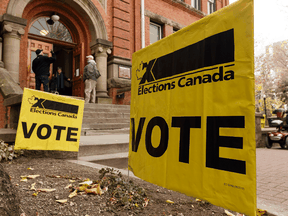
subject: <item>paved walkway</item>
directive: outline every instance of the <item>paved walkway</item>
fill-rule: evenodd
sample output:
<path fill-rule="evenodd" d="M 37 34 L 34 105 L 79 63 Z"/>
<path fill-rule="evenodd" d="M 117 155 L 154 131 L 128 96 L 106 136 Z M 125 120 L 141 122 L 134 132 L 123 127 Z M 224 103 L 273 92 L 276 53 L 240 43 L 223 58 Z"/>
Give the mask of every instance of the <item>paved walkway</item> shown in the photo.
<path fill-rule="evenodd" d="M 257 180 L 257 207 L 265 210 L 276 215 L 283 216 L 288 216 L 288 150 L 281 149 L 279 145 L 275 144 L 273 145 L 276 146 L 271 149 L 263 148 L 257 148 L 256 152 Z"/>

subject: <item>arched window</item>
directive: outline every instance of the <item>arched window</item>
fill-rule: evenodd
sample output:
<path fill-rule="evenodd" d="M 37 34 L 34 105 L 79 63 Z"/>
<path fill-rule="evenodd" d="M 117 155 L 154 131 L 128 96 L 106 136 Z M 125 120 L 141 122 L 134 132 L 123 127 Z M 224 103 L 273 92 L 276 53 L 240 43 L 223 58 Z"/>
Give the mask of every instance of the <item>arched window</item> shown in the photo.
<path fill-rule="evenodd" d="M 41 17 L 35 20 L 30 28 L 29 33 L 30 33 L 51 38 L 68 42 L 73 42 L 72 39 L 71 35 L 69 31 L 61 22 L 57 21 L 52 25 L 50 25 L 46 22 L 51 18 L 47 17 Z"/>

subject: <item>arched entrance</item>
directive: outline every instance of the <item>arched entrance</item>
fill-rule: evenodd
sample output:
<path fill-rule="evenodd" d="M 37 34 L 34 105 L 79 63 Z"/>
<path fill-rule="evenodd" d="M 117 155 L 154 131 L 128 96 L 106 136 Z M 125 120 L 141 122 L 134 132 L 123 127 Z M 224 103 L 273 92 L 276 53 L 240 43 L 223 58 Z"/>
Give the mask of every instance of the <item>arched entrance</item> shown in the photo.
<path fill-rule="evenodd" d="M 73 79 L 71 91 L 67 90 L 67 94 L 71 94 L 77 96 L 83 96 L 83 82 L 81 81 L 84 67 L 86 63 L 85 56 L 94 53 L 96 58 L 96 62 L 101 60 L 98 65 L 102 66 L 102 74 L 101 79 L 97 88 L 99 94 L 107 95 L 107 53 L 111 52 L 109 48 L 111 42 L 107 41 L 108 37 L 104 21 L 100 13 L 96 7 L 90 0 L 84 1 L 75 1 L 63 0 L 59 1 L 47 0 L 42 1 L 30 0 L 10 0 L 7 10 L 9 14 L 26 19 L 27 23 L 24 36 L 22 36 L 20 44 L 20 56 L 19 79 L 21 87 L 27 87 L 31 83 L 29 79 L 31 74 L 31 61 L 33 57 L 33 51 L 40 47 L 36 46 L 48 47 L 47 49 L 53 49 L 58 55 L 58 62 L 53 65 L 54 72 L 57 66 L 61 66 L 67 68 L 67 76 Z M 30 31 L 37 19 L 48 18 L 55 13 L 60 16 L 60 21 L 65 27 L 71 35 L 72 41 L 64 41 L 58 38 L 50 38 L 40 34 L 48 29 L 39 29 L 40 36 Z M 100 50 L 98 40 L 106 42 Z M 103 62 L 103 56 L 106 56 L 106 60 Z"/>
<path fill-rule="evenodd" d="M 57 59 L 55 63 L 50 66 L 50 88 L 51 92 L 60 90 L 56 88 L 54 81 L 55 74 L 58 67 L 62 67 L 62 73 L 67 77 L 71 79 L 71 82 L 64 82 L 64 88 L 61 92 L 61 94 L 66 95 L 79 95 L 77 89 L 81 90 L 81 82 L 76 83 L 80 79 L 79 56 L 73 58 L 73 52 L 75 57 L 76 55 L 75 47 L 77 47 L 77 43 L 73 42 L 73 38 L 69 30 L 61 21 L 51 21 L 50 17 L 39 17 L 31 23 L 28 35 L 28 60 L 27 62 L 28 74 L 27 87 L 31 88 L 35 88 L 35 82 L 34 77 L 35 75 L 32 70 L 32 61 L 37 57 L 35 52 L 38 48 L 43 49 L 44 55 L 49 56 L 51 55 L 50 51 L 52 50 L 55 52 Z M 76 71 L 74 75 L 72 71 Z M 72 68 L 74 64 L 75 68 Z M 30 75 L 29 73 L 30 68 Z"/>

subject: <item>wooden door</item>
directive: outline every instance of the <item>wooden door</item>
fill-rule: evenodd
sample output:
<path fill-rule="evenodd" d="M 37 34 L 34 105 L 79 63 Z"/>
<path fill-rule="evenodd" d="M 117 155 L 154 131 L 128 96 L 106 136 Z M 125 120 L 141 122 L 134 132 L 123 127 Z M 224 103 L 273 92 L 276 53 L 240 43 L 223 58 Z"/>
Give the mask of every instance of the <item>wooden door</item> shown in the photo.
<path fill-rule="evenodd" d="M 72 89 L 72 94 L 73 96 L 84 97 L 84 85 L 83 80 L 84 62 L 84 42 L 80 43 L 74 48 L 73 53 L 73 70 Z"/>
<path fill-rule="evenodd" d="M 29 39 L 28 42 L 28 52 L 27 71 L 27 85 L 25 85 L 29 88 L 35 89 L 35 74 L 32 70 L 32 62 L 37 56 L 35 52 L 38 49 L 43 49 L 43 55 L 49 56 L 50 57 L 52 56 L 50 52 L 53 48 L 53 44 L 43 42 L 35 40 Z M 53 65 L 52 63 L 50 66 L 50 80 L 52 76 Z M 43 90 L 43 85 L 41 85 L 41 90 Z"/>

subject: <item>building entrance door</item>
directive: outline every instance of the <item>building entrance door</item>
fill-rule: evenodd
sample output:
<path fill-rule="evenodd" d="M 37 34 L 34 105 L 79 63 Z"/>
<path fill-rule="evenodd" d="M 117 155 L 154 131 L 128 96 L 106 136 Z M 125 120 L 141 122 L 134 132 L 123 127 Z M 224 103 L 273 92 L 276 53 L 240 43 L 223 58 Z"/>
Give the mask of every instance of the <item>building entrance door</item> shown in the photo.
<path fill-rule="evenodd" d="M 60 92 L 65 95 L 84 97 L 84 85 L 82 81 L 82 77 L 84 66 L 82 65 L 84 61 L 84 42 L 78 44 L 73 42 L 73 38 L 70 32 L 67 28 L 61 21 L 57 21 L 52 24 L 48 22 L 50 18 L 45 16 L 35 19 L 35 20 L 30 27 L 28 36 L 29 40 L 28 51 L 28 73 L 27 86 L 30 88 L 35 88 L 35 75 L 31 68 L 32 62 L 36 57 L 35 51 L 38 49 L 43 49 L 44 55 L 52 56 L 50 52 L 52 48 L 56 55 L 56 61 L 51 65 L 50 72 L 50 81 L 52 77 L 52 74 L 56 74 L 58 66 L 62 68 L 62 73 L 68 78 L 70 78 L 71 82 L 64 81 L 65 89 Z"/>
<path fill-rule="evenodd" d="M 54 51 L 56 56 L 56 60 L 50 67 L 50 87 L 52 86 L 53 74 L 55 75 L 58 67 L 62 67 L 62 72 L 65 76 L 71 80 L 70 82 L 64 80 L 64 89 L 62 92 L 63 95 L 67 95 L 71 96 L 72 95 L 82 97 L 81 93 L 83 89 L 81 85 L 82 77 L 82 73 L 79 60 L 81 55 L 83 55 L 79 49 L 74 49 L 70 46 L 66 46 L 62 44 L 54 43 L 56 44 L 30 39 L 29 38 L 28 56 L 28 64 L 27 68 L 28 70 L 27 83 L 27 87 L 35 89 L 35 74 L 32 69 L 32 62 L 37 56 L 35 52 L 38 49 L 43 49 L 43 54 L 50 57 L 52 56 L 50 52 L 52 50 Z M 77 67 L 76 73 L 73 74 L 73 71 L 75 71 L 74 67 Z M 80 45 L 75 47 L 81 47 Z M 43 88 L 41 85 L 41 91 Z"/>
<path fill-rule="evenodd" d="M 84 97 L 84 90 L 83 75 L 84 65 L 82 65 L 82 62 L 84 62 L 84 43 L 82 42 L 75 47 L 73 53 L 73 83 L 72 94 L 73 96 Z"/>
<path fill-rule="evenodd" d="M 35 74 L 32 69 L 32 62 L 37 56 L 35 52 L 38 49 L 43 49 L 43 54 L 46 56 L 52 56 L 50 52 L 52 49 L 53 51 L 53 44 L 35 40 L 29 39 L 28 42 L 28 59 L 27 64 L 28 62 L 27 69 L 27 86 L 30 88 L 35 89 Z M 50 70 L 50 77 L 51 79 L 53 66 L 51 63 Z M 41 89 L 43 90 L 43 85 L 41 85 Z"/>

